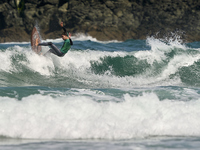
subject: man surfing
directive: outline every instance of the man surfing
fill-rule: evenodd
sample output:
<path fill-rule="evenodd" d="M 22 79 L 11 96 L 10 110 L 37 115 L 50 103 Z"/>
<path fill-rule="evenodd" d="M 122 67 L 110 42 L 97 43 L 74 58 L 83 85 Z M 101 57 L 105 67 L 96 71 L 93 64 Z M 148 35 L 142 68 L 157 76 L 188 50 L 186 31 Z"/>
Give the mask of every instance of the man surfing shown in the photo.
<path fill-rule="evenodd" d="M 68 52 L 71 47 L 72 44 L 73 46 L 73 43 L 71 39 L 71 34 L 65 31 L 67 30 L 63 27 L 63 23 L 62 21 L 60 25 L 64 31 L 61 36 L 62 36 L 62 38 L 64 41 L 63 45 L 61 49 L 57 48 L 52 42 L 48 42 L 38 43 L 38 39 L 36 39 L 36 46 L 50 46 L 51 48 L 48 52 L 44 54 L 44 56 L 48 53 L 52 53 L 60 57 L 62 57 Z"/>

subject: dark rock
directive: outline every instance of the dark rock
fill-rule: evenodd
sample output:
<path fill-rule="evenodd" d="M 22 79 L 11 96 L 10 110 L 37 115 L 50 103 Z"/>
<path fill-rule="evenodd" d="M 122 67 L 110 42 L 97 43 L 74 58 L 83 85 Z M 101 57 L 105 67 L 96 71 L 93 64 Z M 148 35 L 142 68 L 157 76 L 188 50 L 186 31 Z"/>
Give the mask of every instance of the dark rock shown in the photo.
<path fill-rule="evenodd" d="M 154 35 L 160 32 L 159 37 L 168 35 L 167 32 L 175 31 L 178 29 L 184 31 L 186 36 L 181 36 L 191 41 L 200 39 L 200 10 L 199 12 L 200 5 L 200 1 L 187 0 L 179 0 L 175 1 L 169 0 L 158 0 L 160 1 L 152 0 L 98 0 L 37 0 L 39 1 L 31 0 L 24 0 L 24 7 L 20 9 L 16 8 L 15 0 L 0 0 L 0 34 L 1 32 L 0 41 L 9 41 L 29 40 L 29 38 L 24 38 L 22 34 L 26 37 L 31 33 L 33 26 L 38 25 L 41 33 L 44 38 L 55 38 L 60 37 L 61 29 L 59 24 L 62 20 L 65 26 L 69 31 L 74 33 L 79 32 L 87 33 L 95 37 L 100 40 L 109 40 L 113 39 L 124 40 L 131 38 L 136 39 L 142 39 L 150 35 Z M 10 36 L 14 31 L 17 36 Z M 9 36 L 5 35 L 9 33 Z"/>
<path fill-rule="evenodd" d="M 16 27 L 17 28 L 13 27 L 13 28 L 9 28 L 2 30 L 0 30 L 0 40 L 1 44 L 3 42 L 11 42 L 15 41 L 17 42 L 30 41 L 26 39 L 30 39 L 30 35 L 25 32 L 24 28 Z M 14 39 L 16 40 L 13 40 Z"/>
<path fill-rule="evenodd" d="M 43 1 L 41 0 L 36 0 L 38 1 L 34 0 L 26 0 L 26 3 L 37 4 L 39 4 Z"/>
<path fill-rule="evenodd" d="M 5 3 L 6 2 L 8 1 L 6 0 L 1 0 L 0 3 L 1 4 Z"/>
<path fill-rule="evenodd" d="M 111 9 L 112 11 L 115 7 L 114 2 L 112 1 L 106 1 L 105 3 L 107 7 Z"/>
<path fill-rule="evenodd" d="M 16 8 L 16 5 L 15 0 L 11 0 L 7 2 L 9 3 L 9 4 L 12 8 Z"/>
<path fill-rule="evenodd" d="M 59 4 L 59 0 L 42 0 L 43 3 L 47 3 L 55 5 Z"/>
<path fill-rule="evenodd" d="M 64 3 L 63 5 L 58 8 L 59 11 L 64 13 L 67 12 L 68 8 L 69 3 L 68 5 L 68 3 Z"/>
<path fill-rule="evenodd" d="M 25 8 L 25 11 L 34 10 L 36 9 L 37 5 L 38 4 L 26 3 L 25 6 L 26 10 Z"/>

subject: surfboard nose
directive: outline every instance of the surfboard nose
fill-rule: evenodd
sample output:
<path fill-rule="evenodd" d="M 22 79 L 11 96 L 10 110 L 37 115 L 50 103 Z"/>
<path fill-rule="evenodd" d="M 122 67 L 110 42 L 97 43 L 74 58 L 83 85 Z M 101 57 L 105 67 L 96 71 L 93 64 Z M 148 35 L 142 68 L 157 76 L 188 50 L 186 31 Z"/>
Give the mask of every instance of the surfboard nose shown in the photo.
<path fill-rule="evenodd" d="M 42 47 L 37 45 L 41 42 L 39 33 L 36 27 L 35 26 L 32 30 L 31 37 L 31 47 L 34 52 L 38 54 L 40 54 L 42 49 L 40 48 Z"/>

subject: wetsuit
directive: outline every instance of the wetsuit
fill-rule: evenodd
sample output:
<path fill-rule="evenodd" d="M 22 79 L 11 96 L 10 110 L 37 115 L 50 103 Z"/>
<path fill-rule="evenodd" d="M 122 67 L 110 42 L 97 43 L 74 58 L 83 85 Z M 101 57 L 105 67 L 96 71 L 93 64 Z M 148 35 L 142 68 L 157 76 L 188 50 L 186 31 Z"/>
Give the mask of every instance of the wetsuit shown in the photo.
<path fill-rule="evenodd" d="M 64 41 L 63 45 L 61 49 L 57 48 L 52 42 L 49 42 L 39 43 L 38 46 L 50 46 L 51 48 L 48 52 L 43 55 L 45 55 L 50 52 L 60 57 L 62 57 L 68 52 L 71 47 L 72 44 L 73 46 L 73 43 L 71 39 L 68 39 L 64 40 Z M 65 28 L 63 26 L 63 29 L 66 34 L 67 35 L 69 34 L 67 33 Z"/>

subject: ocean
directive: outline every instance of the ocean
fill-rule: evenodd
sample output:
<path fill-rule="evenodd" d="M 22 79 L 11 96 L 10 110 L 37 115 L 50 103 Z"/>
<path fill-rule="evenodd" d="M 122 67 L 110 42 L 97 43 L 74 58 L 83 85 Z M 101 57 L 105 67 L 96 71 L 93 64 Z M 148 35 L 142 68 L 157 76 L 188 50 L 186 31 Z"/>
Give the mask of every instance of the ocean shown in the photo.
<path fill-rule="evenodd" d="M 124 41 L 99 41 L 88 35 L 78 34 L 71 37 L 74 44 L 69 52 L 63 57 L 58 57 L 54 55 L 50 55 L 46 57 L 38 55 L 31 50 L 30 42 L 22 42 L 0 43 L 0 149 L 5 150 L 19 150 L 23 149 L 34 150 L 45 150 L 49 149 L 70 150 L 105 150 L 109 149 L 118 150 L 141 150 L 150 149 L 154 150 L 171 149 L 200 149 L 200 42 L 183 42 L 177 35 L 163 39 L 158 39 L 154 37 L 148 37 L 144 40 L 136 40 L 132 39 Z M 62 47 L 62 39 L 47 39 L 59 47 Z M 44 54 L 49 48 L 47 47 L 41 47 Z"/>

